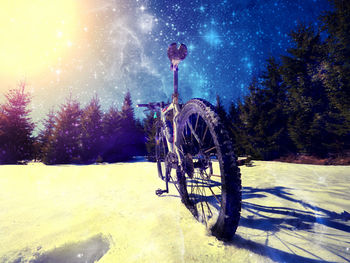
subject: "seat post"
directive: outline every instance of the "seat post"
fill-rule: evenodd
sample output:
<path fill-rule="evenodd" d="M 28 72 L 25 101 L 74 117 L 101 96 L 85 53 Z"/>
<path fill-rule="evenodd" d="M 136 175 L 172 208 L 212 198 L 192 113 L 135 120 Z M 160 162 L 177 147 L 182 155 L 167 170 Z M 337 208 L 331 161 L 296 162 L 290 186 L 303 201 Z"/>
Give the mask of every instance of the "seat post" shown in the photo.
<path fill-rule="evenodd" d="M 168 57 L 171 62 L 171 70 L 173 71 L 174 79 L 174 97 L 177 98 L 178 96 L 178 64 L 183 60 L 184 60 L 187 55 L 187 47 L 183 44 L 180 45 L 178 49 L 176 43 L 172 43 L 168 48 L 167 55 L 168 53 Z"/>
<path fill-rule="evenodd" d="M 173 69 L 173 79 L 174 85 L 173 83 L 174 87 L 174 94 L 176 94 L 175 97 L 178 93 L 178 66 L 174 66 Z"/>

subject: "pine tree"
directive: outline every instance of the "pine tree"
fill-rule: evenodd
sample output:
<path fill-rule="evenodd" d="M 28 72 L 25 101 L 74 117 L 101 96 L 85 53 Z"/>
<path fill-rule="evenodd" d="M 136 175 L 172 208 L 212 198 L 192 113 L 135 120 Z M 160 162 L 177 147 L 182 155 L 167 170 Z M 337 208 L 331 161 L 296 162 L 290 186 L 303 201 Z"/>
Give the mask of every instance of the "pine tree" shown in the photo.
<path fill-rule="evenodd" d="M 262 75 L 261 79 L 262 79 L 261 85 L 263 86 L 264 99 L 264 110 L 266 113 L 266 118 L 264 128 L 264 135 L 266 138 L 266 143 L 264 157 L 266 159 L 272 159 L 277 158 L 293 150 L 293 146 L 291 140 L 289 139 L 287 125 L 287 116 L 285 111 L 286 93 L 286 88 L 283 82 L 280 67 L 274 58 L 272 57 L 267 60 L 266 70 Z"/>
<path fill-rule="evenodd" d="M 8 125 L 8 120 L 6 116 L 2 104 L 0 107 L 0 164 L 6 163 L 6 150 L 5 146 L 7 142 L 6 129 Z"/>
<path fill-rule="evenodd" d="M 3 105 L 1 105 L 0 116 L 0 163 L 5 164 L 14 164 L 23 161 L 29 160 L 33 155 L 33 139 L 32 134 L 34 126 L 29 116 L 30 111 L 27 107 L 31 101 L 30 95 L 25 91 L 26 83 L 22 82 L 16 89 L 12 89 L 5 95 L 7 102 Z"/>
<path fill-rule="evenodd" d="M 137 129 L 136 123 L 130 92 L 128 92 L 125 96 L 122 108 L 121 115 L 121 119 L 122 127 L 121 132 L 119 135 L 119 145 L 122 158 L 123 161 L 130 160 L 134 156 L 138 154 L 141 143 L 143 146 L 144 144 L 142 131 L 138 127 Z"/>
<path fill-rule="evenodd" d="M 285 89 L 283 85 L 279 66 L 273 57 L 267 60 L 267 69 L 261 77 L 260 83 L 255 79 L 249 87 L 249 93 L 245 98 L 243 104 L 238 102 L 238 106 L 231 104 L 229 115 L 233 124 L 232 133 L 234 134 L 237 151 L 241 154 L 251 155 L 254 159 L 260 159 L 269 160 L 277 158 L 286 153 L 289 146 L 288 141 L 286 118 L 284 111 L 285 95 Z"/>
<path fill-rule="evenodd" d="M 135 117 L 134 110 L 132 106 L 132 101 L 130 92 L 128 91 L 125 96 L 124 99 L 124 100 L 121 113 L 124 115 L 126 123 L 127 124 L 131 127 L 133 128 L 133 126 L 135 123 Z"/>
<path fill-rule="evenodd" d="M 229 110 L 229 114 L 227 114 L 220 97 L 221 96 L 217 95 L 216 100 L 216 112 L 217 112 L 219 116 L 221 121 L 228 132 L 232 142 L 234 146 L 235 154 L 240 156 L 245 155 L 244 145 L 246 144 L 246 138 L 243 134 L 242 122 L 240 121 L 239 110 L 235 105 L 234 103 L 231 103 Z"/>
<path fill-rule="evenodd" d="M 120 146 L 119 144 L 121 131 L 122 129 L 122 124 L 121 120 L 122 118 L 121 114 L 116 107 L 111 107 L 107 113 L 103 115 L 102 122 L 103 135 L 102 138 L 103 143 L 102 144 L 102 151 L 101 149 L 103 161 L 108 162 L 118 162 L 121 158 Z"/>
<path fill-rule="evenodd" d="M 320 66 L 319 75 L 322 79 L 326 87 L 326 91 L 330 102 L 329 116 L 326 128 L 329 134 L 329 138 L 328 143 L 329 151 L 341 153 L 350 149 L 350 2 L 343 0 L 332 0 L 333 10 L 326 13 L 321 18 L 324 23 L 323 29 L 327 31 L 328 35 L 326 42 L 328 55 L 326 61 Z"/>
<path fill-rule="evenodd" d="M 51 159 L 52 160 L 55 158 L 52 156 L 53 152 L 53 136 L 55 131 L 56 123 L 56 117 L 53 110 L 50 110 L 46 118 L 43 122 L 43 128 L 40 132 L 37 138 L 37 139 L 39 146 L 39 159 L 40 159 L 45 163 L 49 164 Z"/>
<path fill-rule="evenodd" d="M 216 98 L 216 106 L 215 106 L 217 114 L 218 114 L 221 120 L 224 124 L 227 124 L 228 120 L 227 118 L 227 114 L 224 107 L 221 99 L 219 95 L 217 95 Z"/>
<path fill-rule="evenodd" d="M 256 159 L 263 159 L 267 158 L 264 156 L 266 144 L 266 136 L 265 131 L 267 126 L 266 122 L 267 118 L 267 114 L 264 103 L 264 93 L 262 89 L 257 80 L 253 80 L 253 81 L 249 87 L 249 94 L 245 97 L 244 102 L 240 108 L 241 116 L 241 120 L 244 126 L 243 130 L 244 134 L 243 138 L 245 138 L 243 146 L 246 153 Z"/>
<path fill-rule="evenodd" d="M 238 156 L 242 156 L 246 155 L 245 145 L 247 145 L 247 138 L 245 135 L 245 131 L 244 126 L 241 119 L 241 111 L 242 105 L 240 101 L 238 101 L 236 105 L 233 101 L 230 105 L 228 117 L 230 124 L 228 127 L 230 136 L 234 145 L 235 153 Z"/>
<path fill-rule="evenodd" d="M 147 153 L 147 159 L 152 162 L 156 161 L 156 154 L 155 149 L 156 145 L 155 141 L 156 131 L 157 133 L 156 128 L 157 128 L 156 123 L 160 118 L 159 114 L 157 114 L 153 111 L 150 111 L 146 116 L 146 117 L 143 122 L 144 130 L 145 135 L 146 139 L 145 145 Z"/>
<path fill-rule="evenodd" d="M 320 155 L 326 154 L 327 150 L 324 141 L 327 136 L 327 132 L 324 127 L 327 120 L 328 101 L 323 83 L 321 79 L 317 77 L 317 72 L 325 57 L 325 49 L 321 41 L 319 33 L 315 33 L 312 28 L 301 25 L 297 29 L 290 34 L 296 46 L 288 50 L 291 55 L 282 57 L 283 62 L 282 71 L 283 81 L 287 88 L 287 106 L 286 108 L 288 116 L 288 130 L 291 138 L 296 147 L 299 152 Z"/>
<path fill-rule="evenodd" d="M 100 155 L 102 138 L 103 134 L 102 133 L 102 113 L 100 107 L 99 101 L 97 97 L 94 97 L 82 112 L 81 121 L 81 126 L 82 130 L 81 139 L 82 154 L 81 158 L 84 163 L 90 163 L 95 162 L 99 155 Z"/>
<path fill-rule="evenodd" d="M 49 155 L 52 156 L 48 163 L 53 164 L 60 164 L 77 163 L 81 162 L 81 146 L 82 148 L 81 139 L 81 111 L 79 103 L 69 98 L 66 103 L 62 105 L 55 120 L 56 123 L 53 136 L 52 137 L 52 141 L 50 142 L 51 148 Z"/>
<path fill-rule="evenodd" d="M 146 145 L 146 135 L 144 126 L 142 121 L 138 119 L 136 119 L 136 125 L 137 138 L 136 143 L 135 156 L 144 156 L 147 154 Z"/>

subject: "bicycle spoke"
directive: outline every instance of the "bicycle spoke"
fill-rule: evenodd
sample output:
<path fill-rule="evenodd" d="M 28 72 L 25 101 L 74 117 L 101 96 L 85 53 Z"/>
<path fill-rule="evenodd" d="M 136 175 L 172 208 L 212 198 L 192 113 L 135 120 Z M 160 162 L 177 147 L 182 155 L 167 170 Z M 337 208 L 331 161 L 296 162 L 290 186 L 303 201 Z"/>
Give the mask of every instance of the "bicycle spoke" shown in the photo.
<path fill-rule="evenodd" d="M 210 215 L 212 215 L 212 212 L 207 201 L 205 201 L 207 207 L 209 212 L 210 212 Z M 203 183 L 204 194 L 207 200 L 208 195 L 207 197 L 206 191 Z"/>
<path fill-rule="evenodd" d="M 184 143 L 186 143 L 186 139 L 184 133 L 182 131 L 182 135 Z"/>
<path fill-rule="evenodd" d="M 211 192 L 220 205 L 221 208 L 221 203 L 217 196 L 216 195 L 213 191 L 211 187 L 210 186 L 208 187 Z"/>
<path fill-rule="evenodd" d="M 199 114 L 197 112 L 197 117 L 195 126 L 194 131 L 198 130 L 197 129 L 198 122 L 199 118 Z"/>
<path fill-rule="evenodd" d="M 192 181 L 191 188 L 192 198 L 195 199 L 195 203 L 197 207 L 197 212 L 199 208 L 200 212 L 201 210 L 201 220 L 207 225 L 208 221 L 213 215 L 212 209 L 210 207 L 207 200 L 208 196 L 207 197 L 206 189 L 208 186 L 207 181 L 203 176 L 200 171 L 196 171 L 194 177 Z M 194 191 L 193 187 L 194 189 L 195 187 L 195 195 L 193 195 Z M 205 204 L 202 203 L 204 202 Z"/>
<path fill-rule="evenodd" d="M 211 187 L 211 185 L 207 185 L 209 189 L 213 195 L 220 205 L 221 208 L 221 203 L 219 199 L 214 192 Z M 217 187 L 221 190 L 221 189 L 218 185 L 214 186 Z M 206 175 L 207 177 L 208 175 L 206 171 L 204 171 Z M 202 180 L 205 180 L 205 177 L 204 179 L 202 175 Z M 205 189 L 204 190 L 205 192 Z"/>
<path fill-rule="evenodd" d="M 202 141 L 204 141 L 206 135 L 209 127 L 207 125 L 204 133 L 204 134 L 202 138 Z"/>
<path fill-rule="evenodd" d="M 207 201 L 206 203 L 207 207 L 209 212 L 210 212 L 210 218 L 211 216 L 212 218 L 213 214 Z M 208 219 L 209 219 L 209 218 L 208 217 Z"/>
<path fill-rule="evenodd" d="M 187 134 L 190 134 L 190 142 L 194 141 L 193 140 L 193 137 L 192 132 L 189 132 L 190 128 L 189 127 L 189 121 L 191 120 L 189 120 L 186 122 Z"/>
<path fill-rule="evenodd" d="M 194 185 L 192 181 L 191 186 L 191 195 L 193 195 Z"/>
<path fill-rule="evenodd" d="M 204 217 L 205 218 L 205 214 L 203 204 L 203 202 L 200 202 L 201 207 L 203 215 L 202 218 L 203 216 L 202 221 Z M 201 200 L 203 200 L 203 195 L 201 195 Z M 204 222 L 207 227 L 207 224 L 206 219 L 205 222 Z"/>
<path fill-rule="evenodd" d="M 180 190 L 177 185 L 177 182 L 173 179 L 171 175 L 169 175 L 169 179 L 170 177 L 169 181 L 170 179 L 173 183 L 173 184 L 179 193 L 180 191 Z"/>
<path fill-rule="evenodd" d="M 199 145 L 201 145 L 201 141 L 196 133 L 194 128 L 193 127 L 191 123 L 188 123 L 188 127 L 189 127 L 191 131 L 191 137 L 193 133 L 193 135 L 197 141 Z"/>
<path fill-rule="evenodd" d="M 217 148 L 216 147 L 216 146 L 213 147 L 208 149 L 203 152 L 206 153 L 207 153 Z"/>
<path fill-rule="evenodd" d="M 196 176 L 195 181 L 196 186 L 195 189 L 195 196 L 194 194 L 193 199 L 195 199 L 195 202 L 196 206 L 198 205 L 199 201 L 199 199 L 198 201 L 200 194 L 201 196 L 199 187 L 198 183 L 198 179 Z"/>

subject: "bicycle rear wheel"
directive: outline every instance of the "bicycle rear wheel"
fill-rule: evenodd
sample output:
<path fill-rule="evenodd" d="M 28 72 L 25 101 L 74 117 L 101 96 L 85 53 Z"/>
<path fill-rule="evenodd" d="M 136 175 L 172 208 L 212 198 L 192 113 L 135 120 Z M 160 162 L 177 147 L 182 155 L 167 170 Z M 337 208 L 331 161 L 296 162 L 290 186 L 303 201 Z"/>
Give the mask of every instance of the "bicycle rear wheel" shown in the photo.
<path fill-rule="evenodd" d="M 184 157 L 183 172 L 178 175 L 178 180 L 181 198 L 183 202 L 196 218 L 210 229 L 213 235 L 222 240 L 228 240 L 232 238 L 237 228 L 239 222 L 241 206 L 241 184 L 240 173 L 230 139 L 213 107 L 210 103 L 200 99 L 193 99 L 186 103 L 182 109 L 179 118 L 179 125 L 177 133 L 180 142 L 179 147 Z"/>
<path fill-rule="evenodd" d="M 166 174 L 170 173 L 171 169 L 167 161 L 168 149 L 166 140 L 161 128 L 162 127 L 159 127 L 156 133 L 155 144 L 156 142 L 156 159 L 158 172 L 158 176 L 163 180 L 165 180 Z"/>

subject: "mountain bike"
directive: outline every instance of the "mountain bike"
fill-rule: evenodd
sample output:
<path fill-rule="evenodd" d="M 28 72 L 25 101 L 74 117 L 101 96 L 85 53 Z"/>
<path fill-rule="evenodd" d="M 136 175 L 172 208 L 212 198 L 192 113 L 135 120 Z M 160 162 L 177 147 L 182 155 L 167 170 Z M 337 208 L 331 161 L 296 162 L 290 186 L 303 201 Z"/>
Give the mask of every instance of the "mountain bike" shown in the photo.
<path fill-rule="evenodd" d="M 205 100 L 197 98 L 191 100 L 184 104 L 179 104 L 178 79 L 178 65 L 187 55 L 187 48 L 183 43 L 177 49 L 177 44 L 173 43 L 169 46 L 167 54 L 171 62 L 171 68 L 174 80 L 174 92 L 170 103 L 158 102 L 153 102 L 146 104 L 138 104 L 137 107 L 145 107 L 155 113 L 154 117 L 156 121 L 155 152 L 158 174 L 161 179 L 165 181 L 165 190 L 157 189 L 155 193 L 159 196 L 169 192 L 169 182 L 175 186 L 180 195 L 181 200 L 197 220 L 205 224 L 214 236 L 221 240 L 228 240 L 232 238 L 238 226 L 241 208 L 241 183 L 240 172 L 234 152 L 232 143 L 226 130 L 214 106 Z"/>

